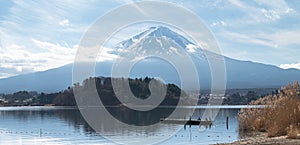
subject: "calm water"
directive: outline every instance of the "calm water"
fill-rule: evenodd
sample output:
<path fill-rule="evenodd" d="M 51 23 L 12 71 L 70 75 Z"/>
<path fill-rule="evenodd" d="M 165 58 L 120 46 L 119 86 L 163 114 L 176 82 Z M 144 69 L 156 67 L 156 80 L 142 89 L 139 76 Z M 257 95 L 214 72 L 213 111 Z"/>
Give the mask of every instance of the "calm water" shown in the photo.
<path fill-rule="evenodd" d="M 96 133 L 85 121 L 81 116 L 81 115 L 78 109 L 67 107 L 0 107 L 0 144 L 35 144 L 39 145 L 42 144 L 46 145 L 47 144 L 97 144 L 114 145 L 115 143 Z M 186 145 L 184 144 L 206 144 L 230 142 L 234 141 L 238 139 L 237 124 L 236 115 L 242 106 L 233 107 L 231 106 L 223 106 L 220 110 L 215 120 L 214 120 L 212 128 L 207 128 L 197 126 L 187 127 L 184 129 L 182 125 L 163 124 L 161 127 L 154 130 L 146 130 L 142 131 L 123 128 L 110 130 L 104 127 L 106 132 L 106 136 L 122 142 L 122 140 L 129 140 L 135 143 L 144 144 L 142 140 L 146 138 L 152 141 L 156 139 L 167 138 L 169 139 L 158 144 Z M 197 118 L 203 114 L 205 107 L 197 107 L 192 118 Z M 123 112 L 119 112 L 119 115 L 124 117 L 127 119 L 133 119 L 131 116 Z M 229 126 L 228 131 L 226 128 L 226 116 L 229 116 Z M 181 129 L 177 132 L 178 127 Z M 168 135 L 171 133 L 175 133 L 172 135 Z M 146 121 L 150 119 L 145 119 Z"/>

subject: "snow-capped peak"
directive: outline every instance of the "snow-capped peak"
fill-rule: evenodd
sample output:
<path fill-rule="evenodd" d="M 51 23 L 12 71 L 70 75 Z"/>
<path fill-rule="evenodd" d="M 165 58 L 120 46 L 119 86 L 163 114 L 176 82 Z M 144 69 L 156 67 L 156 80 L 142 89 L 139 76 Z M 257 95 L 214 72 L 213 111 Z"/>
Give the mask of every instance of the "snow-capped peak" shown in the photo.
<path fill-rule="evenodd" d="M 190 49 L 192 46 L 193 48 L 197 47 L 196 45 L 181 35 L 173 31 L 166 27 L 162 26 L 159 26 L 155 27 L 151 27 L 145 31 L 127 40 L 123 41 L 120 43 L 119 43 L 118 47 L 127 48 L 132 45 L 136 42 L 144 38 L 153 38 L 151 37 L 157 38 L 161 38 L 168 39 L 175 42 L 177 44 L 181 47 L 186 49 Z"/>

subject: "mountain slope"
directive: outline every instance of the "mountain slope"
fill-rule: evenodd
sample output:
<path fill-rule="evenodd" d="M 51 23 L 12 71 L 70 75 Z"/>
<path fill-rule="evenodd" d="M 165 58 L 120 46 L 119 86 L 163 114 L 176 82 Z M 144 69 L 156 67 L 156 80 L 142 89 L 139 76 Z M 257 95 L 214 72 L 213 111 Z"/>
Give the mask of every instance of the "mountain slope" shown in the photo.
<path fill-rule="evenodd" d="M 198 71 L 201 87 L 206 89 L 210 88 L 211 80 L 209 65 L 205 53 L 211 53 L 198 47 L 193 43 L 181 35 L 165 27 L 152 27 L 147 30 L 127 40 L 120 42 L 116 47 L 112 53 L 135 58 L 144 54 L 165 55 L 181 55 L 177 52 L 183 51 L 187 52 L 195 63 Z M 284 70 L 275 66 L 247 61 L 241 61 L 225 57 L 224 56 L 227 74 L 227 88 L 246 88 L 269 87 L 279 87 L 285 85 L 289 82 L 298 81 L 300 80 L 300 70 L 292 69 Z M 62 90 L 72 85 L 72 63 L 58 68 L 40 72 L 12 77 L 10 78 L 0 79 L 0 93 L 9 93 L 22 90 L 33 90 L 43 92 L 52 92 Z M 140 61 L 131 69 L 130 77 L 143 77 L 147 76 L 154 77 L 159 77 L 168 83 L 174 83 L 180 86 L 180 81 L 176 69 L 169 63 L 161 59 L 149 59 Z M 95 76 L 103 76 L 110 77 L 113 62 L 105 61 L 107 62 L 98 62 L 96 66 L 96 72 Z M 127 53 L 123 50 L 133 50 Z"/>
<path fill-rule="evenodd" d="M 25 90 L 44 92 L 51 92 L 63 90 L 72 84 L 72 65 L 69 64 L 58 68 L 52 69 L 46 71 L 38 72 L 16 76 L 15 76 L 8 78 L 0 79 L 0 92 L 5 93 L 10 93 L 18 91 Z"/>

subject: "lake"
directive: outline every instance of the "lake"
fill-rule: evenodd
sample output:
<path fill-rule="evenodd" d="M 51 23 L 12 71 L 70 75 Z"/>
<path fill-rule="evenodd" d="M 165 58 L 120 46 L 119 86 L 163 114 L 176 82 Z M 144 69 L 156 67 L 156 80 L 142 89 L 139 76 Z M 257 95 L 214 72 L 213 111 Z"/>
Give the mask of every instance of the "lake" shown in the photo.
<path fill-rule="evenodd" d="M 184 129 L 183 125 L 169 124 L 160 123 L 160 127 L 152 130 L 138 130 L 127 128 L 118 128 L 110 129 L 103 124 L 103 130 L 101 131 L 101 135 L 94 131 L 83 118 L 78 109 L 71 107 L 0 107 L 0 144 L 39 144 L 49 145 L 54 144 L 85 144 L 89 145 L 96 144 L 114 145 L 116 143 L 109 140 L 113 140 L 120 143 L 124 142 L 130 144 L 144 144 L 164 140 L 158 144 L 184 145 L 185 144 L 208 144 L 230 142 L 237 140 L 239 138 L 238 131 L 238 126 L 236 116 L 241 107 L 246 107 L 244 106 L 221 106 L 223 107 L 214 106 L 209 109 L 220 108 L 211 128 L 195 126 L 186 126 Z M 135 120 L 129 113 L 120 112 L 116 107 L 113 112 L 121 117 L 121 119 Z M 201 116 L 207 107 L 198 106 L 191 118 L 196 119 Z M 229 119 L 228 124 L 228 131 L 226 127 L 226 119 L 227 115 Z M 152 119 L 144 119 L 146 123 Z M 160 112 L 167 111 L 164 107 Z M 143 142 L 146 140 L 150 142 Z"/>

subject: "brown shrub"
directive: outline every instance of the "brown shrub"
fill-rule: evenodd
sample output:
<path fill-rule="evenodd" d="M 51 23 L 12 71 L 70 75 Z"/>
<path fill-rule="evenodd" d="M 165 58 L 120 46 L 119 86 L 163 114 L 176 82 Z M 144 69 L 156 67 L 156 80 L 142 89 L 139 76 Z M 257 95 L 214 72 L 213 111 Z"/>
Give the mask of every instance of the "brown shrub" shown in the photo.
<path fill-rule="evenodd" d="M 298 134 L 300 133 L 300 131 L 299 127 L 292 125 L 288 128 L 287 129 L 287 138 L 290 139 L 296 139 Z"/>
<path fill-rule="evenodd" d="M 300 86 L 298 82 L 293 85 L 290 84 L 278 91 L 279 93 L 273 96 L 267 96 L 258 100 L 251 102 L 250 105 L 261 105 L 264 107 L 258 108 L 246 108 L 241 110 L 238 115 L 239 127 L 240 131 L 248 132 L 252 131 L 256 131 L 267 132 L 269 137 L 271 137 L 292 134 L 290 135 L 299 133 L 300 123 L 300 102 L 299 98 L 300 94 Z"/>

